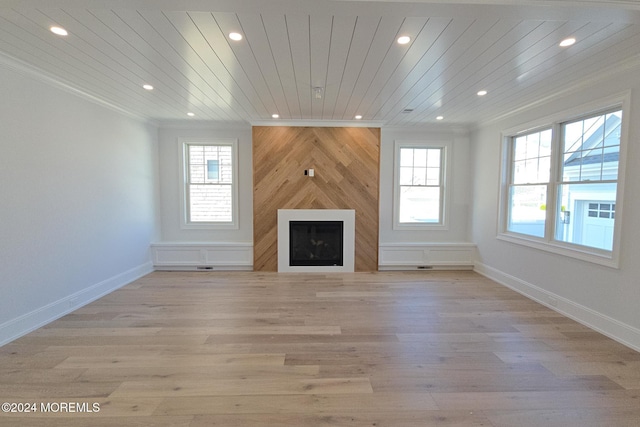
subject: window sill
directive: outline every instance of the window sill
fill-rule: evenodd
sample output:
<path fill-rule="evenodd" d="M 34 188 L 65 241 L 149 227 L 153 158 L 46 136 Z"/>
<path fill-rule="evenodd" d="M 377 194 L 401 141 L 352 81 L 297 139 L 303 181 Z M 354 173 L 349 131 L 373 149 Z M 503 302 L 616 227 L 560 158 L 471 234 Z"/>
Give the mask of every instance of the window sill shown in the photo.
<path fill-rule="evenodd" d="M 222 223 L 204 222 L 202 223 L 182 223 L 180 229 L 206 230 L 225 229 L 230 230 L 239 229 L 238 223 Z"/>
<path fill-rule="evenodd" d="M 445 224 L 431 223 L 404 223 L 402 224 L 398 223 L 394 223 L 393 230 L 422 231 L 446 231 L 450 228 Z"/>
<path fill-rule="evenodd" d="M 529 238 L 524 235 L 519 235 L 508 233 L 499 233 L 496 239 L 508 242 L 555 254 L 564 256 L 616 269 L 619 269 L 619 259 L 611 252 L 598 252 L 592 251 L 588 248 L 575 245 L 566 245 L 558 243 L 552 243 L 544 240 L 540 240 L 533 238 Z"/>

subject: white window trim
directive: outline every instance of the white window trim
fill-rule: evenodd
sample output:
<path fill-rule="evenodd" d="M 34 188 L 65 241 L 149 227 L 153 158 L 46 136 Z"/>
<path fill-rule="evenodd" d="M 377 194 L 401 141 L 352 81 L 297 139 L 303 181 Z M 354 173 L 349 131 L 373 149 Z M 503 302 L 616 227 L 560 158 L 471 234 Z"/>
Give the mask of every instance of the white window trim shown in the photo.
<path fill-rule="evenodd" d="M 440 230 L 445 231 L 449 229 L 450 195 L 452 144 L 450 141 L 408 140 L 394 140 L 394 173 L 393 196 L 393 230 Z M 400 223 L 399 218 L 400 184 L 400 148 L 437 148 L 442 149 L 443 160 L 441 160 L 442 174 L 441 215 L 441 223 Z"/>
<path fill-rule="evenodd" d="M 179 156 L 179 175 L 180 201 L 180 229 L 239 229 L 238 195 L 238 139 L 232 138 L 178 138 Z M 192 222 L 188 221 L 188 214 L 186 186 L 188 172 L 185 168 L 186 162 L 186 152 L 188 144 L 201 145 L 224 145 L 231 146 L 232 152 L 232 220 L 228 222 Z"/>
<path fill-rule="evenodd" d="M 625 92 L 614 96 L 577 107 L 563 113 L 558 113 L 530 123 L 502 131 L 501 163 L 497 226 L 497 239 L 508 242 L 613 268 L 619 268 L 623 218 L 624 212 L 624 185 L 626 174 L 626 166 L 630 103 L 631 92 Z M 560 128 L 561 124 L 577 119 L 615 108 L 622 109 L 622 122 L 616 198 L 616 219 L 614 225 L 613 250 L 608 251 L 565 242 L 554 240 L 555 209 L 551 210 L 545 228 L 545 237 L 541 238 L 508 231 L 507 227 L 508 217 L 508 188 L 510 177 L 510 142 L 512 137 L 520 134 L 527 133 L 552 126 L 553 130 L 552 150 L 559 149 Z M 547 200 L 554 200 L 553 207 L 556 202 L 556 177 L 559 172 L 557 164 L 552 164 L 552 173 Z"/>

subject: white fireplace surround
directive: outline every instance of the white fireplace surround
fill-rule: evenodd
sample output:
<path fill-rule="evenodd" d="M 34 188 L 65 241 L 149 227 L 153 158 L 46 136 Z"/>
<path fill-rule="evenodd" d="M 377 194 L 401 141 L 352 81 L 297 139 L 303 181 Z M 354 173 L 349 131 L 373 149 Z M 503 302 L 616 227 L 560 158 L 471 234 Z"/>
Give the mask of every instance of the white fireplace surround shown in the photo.
<path fill-rule="evenodd" d="M 355 272 L 355 210 L 345 209 L 331 210 L 333 209 L 278 209 L 278 225 L 277 232 L 278 242 L 277 246 L 278 258 L 278 272 L 313 272 L 317 273 L 332 272 Z M 290 250 L 289 246 L 290 242 L 290 230 L 289 221 L 343 221 L 343 266 L 290 266 Z"/>

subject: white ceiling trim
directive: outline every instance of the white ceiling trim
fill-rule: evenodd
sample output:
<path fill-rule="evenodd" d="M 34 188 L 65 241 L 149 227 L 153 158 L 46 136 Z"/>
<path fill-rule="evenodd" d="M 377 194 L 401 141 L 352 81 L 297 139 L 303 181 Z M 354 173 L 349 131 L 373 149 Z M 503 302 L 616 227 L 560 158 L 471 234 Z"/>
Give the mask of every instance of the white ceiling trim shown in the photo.
<path fill-rule="evenodd" d="M 35 67 L 19 59 L 0 51 L 0 66 L 3 66 L 25 76 L 32 78 L 54 88 L 71 94 L 88 101 L 129 117 L 157 127 L 160 126 L 158 122 L 130 111 L 122 107 L 109 102 L 80 89 L 70 82 L 65 82 L 60 78 Z"/>
<path fill-rule="evenodd" d="M 474 130 L 484 126 L 504 120 L 543 105 L 548 104 L 572 94 L 589 90 L 602 80 L 615 80 L 616 76 L 626 73 L 637 68 L 640 75 L 640 54 L 627 60 L 593 74 L 587 78 L 567 87 L 548 96 L 540 98 L 533 102 L 521 106 L 501 115 L 496 116 L 491 119 L 475 125 L 469 129 Z"/>
<path fill-rule="evenodd" d="M 351 121 L 331 120 L 287 120 L 274 119 L 270 120 L 260 120 L 251 122 L 251 126 L 277 126 L 300 127 L 365 127 L 380 128 L 385 126 L 384 122 L 378 121 L 369 121 L 355 120 Z"/>

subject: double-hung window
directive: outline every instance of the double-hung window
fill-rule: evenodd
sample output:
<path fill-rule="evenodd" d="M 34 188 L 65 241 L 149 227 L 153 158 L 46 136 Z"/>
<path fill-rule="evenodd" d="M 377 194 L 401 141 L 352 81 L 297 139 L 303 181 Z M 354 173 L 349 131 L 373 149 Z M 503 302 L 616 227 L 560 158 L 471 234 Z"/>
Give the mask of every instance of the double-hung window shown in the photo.
<path fill-rule="evenodd" d="M 613 248 L 615 213 L 620 151 L 622 111 L 618 110 L 562 124 L 560 133 L 562 150 L 561 173 L 557 187 L 557 196 L 555 236 L 556 240 L 609 251 Z"/>
<path fill-rule="evenodd" d="M 623 111 L 620 107 L 566 121 L 559 121 L 541 129 L 505 137 L 505 168 L 502 201 L 501 237 L 509 240 L 513 238 L 540 248 L 609 265 L 616 265 L 615 253 L 616 241 L 619 237 L 616 224 L 621 205 L 618 196 Z"/>
<path fill-rule="evenodd" d="M 544 237 L 546 220 L 546 208 L 549 189 L 551 166 L 551 151 L 552 129 L 546 129 L 534 132 L 523 135 L 519 135 L 511 138 L 511 174 L 509 186 L 509 206 L 507 231 L 538 237 Z"/>
<path fill-rule="evenodd" d="M 233 227 L 237 224 L 236 169 L 237 145 L 235 140 L 210 142 L 183 142 L 184 200 L 184 212 L 185 226 L 208 227 Z"/>
<path fill-rule="evenodd" d="M 427 227 L 445 227 L 446 203 L 445 191 L 446 175 L 446 144 L 423 142 L 408 142 L 396 141 L 396 145 L 394 211 L 394 229 L 419 229 Z"/>

